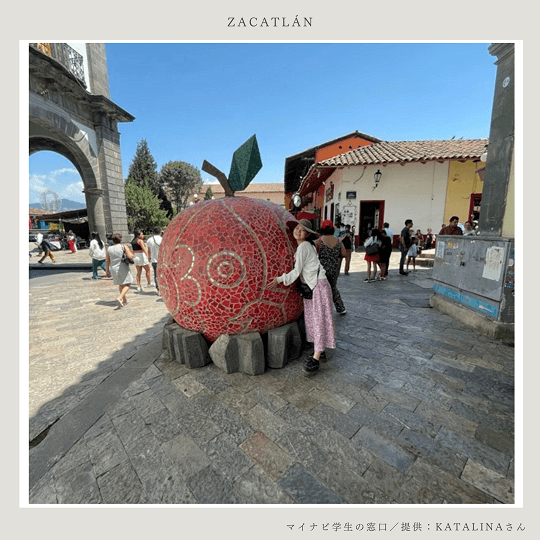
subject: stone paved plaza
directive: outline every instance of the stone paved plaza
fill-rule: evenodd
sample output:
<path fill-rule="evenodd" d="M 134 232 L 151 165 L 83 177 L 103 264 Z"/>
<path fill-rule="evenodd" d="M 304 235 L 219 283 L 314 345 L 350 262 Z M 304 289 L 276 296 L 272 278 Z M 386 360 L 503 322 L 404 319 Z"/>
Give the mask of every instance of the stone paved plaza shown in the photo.
<path fill-rule="evenodd" d="M 351 276 L 340 275 L 338 285 L 348 312 L 346 316 L 335 315 L 337 346 L 315 376 L 304 377 L 300 358 L 260 376 L 224 373 L 212 364 L 194 371 L 165 357 L 160 334 L 169 317 L 154 288 L 139 293 L 132 287 L 127 308 L 115 309 L 116 288 L 108 278 L 93 282 L 88 271 L 40 275 L 30 280 L 29 423 L 29 503 L 34 504 L 505 504 L 514 502 L 514 348 L 479 335 L 448 316 L 429 307 L 431 268 L 421 267 L 406 277 L 397 274 L 398 253 L 394 253 L 388 281 L 364 284 L 365 266 L 362 253 L 353 253 Z M 63 251 L 57 255 L 57 266 L 65 262 L 89 263 L 85 250 L 73 255 Z"/>

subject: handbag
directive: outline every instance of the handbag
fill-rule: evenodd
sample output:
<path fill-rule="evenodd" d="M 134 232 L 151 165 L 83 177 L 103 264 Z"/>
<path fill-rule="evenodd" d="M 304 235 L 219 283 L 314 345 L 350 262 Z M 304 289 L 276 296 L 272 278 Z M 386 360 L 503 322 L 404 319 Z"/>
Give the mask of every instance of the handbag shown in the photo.
<path fill-rule="evenodd" d="M 379 251 L 379 247 L 378 243 L 374 240 L 374 237 L 369 237 L 364 244 L 366 254 L 369 255 L 374 255 L 378 253 Z"/>
<path fill-rule="evenodd" d="M 123 251 L 122 255 L 121 262 L 128 265 L 133 264 L 134 264 L 134 260 L 128 257 L 125 251 L 125 249 L 123 246 Z"/>
<path fill-rule="evenodd" d="M 298 279 L 296 282 L 296 288 L 297 290 L 300 294 L 302 298 L 307 299 L 312 299 L 313 297 L 313 290 L 307 284 L 303 282 Z"/>

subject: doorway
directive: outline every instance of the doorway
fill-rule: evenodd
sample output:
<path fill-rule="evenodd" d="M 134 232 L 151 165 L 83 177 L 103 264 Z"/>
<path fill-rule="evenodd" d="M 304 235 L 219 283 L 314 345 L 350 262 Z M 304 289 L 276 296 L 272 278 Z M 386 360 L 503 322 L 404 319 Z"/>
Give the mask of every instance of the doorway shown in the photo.
<path fill-rule="evenodd" d="M 363 244 L 365 240 L 369 237 L 373 228 L 381 230 L 384 219 L 384 201 L 361 201 L 360 206 L 360 218 L 359 223 L 360 229 L 359 233 L 360 239 L 360 243 Z"/>
<path fill-rule="evenodd" d="M 469 221 L 478 223 L 480 215 L 482 195 L 482 193 L 473 193 L 470 197 L 469 213 L 468 218 Z"/>

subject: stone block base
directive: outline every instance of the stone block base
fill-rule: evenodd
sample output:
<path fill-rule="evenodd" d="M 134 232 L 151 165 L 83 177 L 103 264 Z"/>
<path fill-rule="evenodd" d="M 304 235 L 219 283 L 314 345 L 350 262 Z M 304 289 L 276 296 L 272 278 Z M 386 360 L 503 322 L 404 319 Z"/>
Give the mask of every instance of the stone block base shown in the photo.
<path fill-rule="evenodd" d="M 211 361 L 222 370 L 227 373 L 241 372 L 250 375 L 259 375 L 264 373 L 267 366 L 271 368 L 283 368 L 290 360 L 298 358 L 301 353 L 304 341 L 301 330 L 300 325 L 295 322 L 268 331 L 265 337 L 266 349 L 261 335 L 257 332 L 238 335 L 220 335 L 209 348 L 205 339 L 201 334 L 184 329 L 171 318 L 164 327 L 163 334 L 163 347 L 167 352 L 170 358 L 191 368 L 197 368 L 206 365 Z"/>
<path fill-rule="evenodd" d="M 166 324 L 164 328 L 163 337 L 163 344 L 168 353 L 169 357 L 189 368 L 199 368 L 210 363 L 211 359 L 208 352 L 208 346 L 203 336 L 199 333 L 186 330 L 173 321 Z"/>
<path fill-rule="evenodd" d="M 301 352 L 303 340 L 297 323 L 293 322 L 278 328 L 268 331 L 267 360 L 269 368 L 282 368 L 291 360 L 299 357 Z"/>

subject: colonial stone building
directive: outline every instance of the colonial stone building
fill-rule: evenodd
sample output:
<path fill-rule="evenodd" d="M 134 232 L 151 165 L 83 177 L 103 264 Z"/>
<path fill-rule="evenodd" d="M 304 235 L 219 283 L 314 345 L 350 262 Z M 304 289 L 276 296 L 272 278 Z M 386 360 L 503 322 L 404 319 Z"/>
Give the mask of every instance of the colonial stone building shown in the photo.
<path fill-rule="evenodd" d="M 99 43 L 30 43 L 29 48 L 29 155 L 41 150 L 57 152 L 71 161 L 78 171 L 83 181 L 90 230 L 97 230 L 103 237 L 114 232 L 128 235 L 118 122 L 133 122 L 134 117 L 110 100 L 105 44 Z"/>

